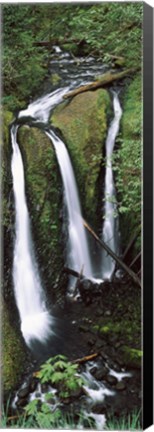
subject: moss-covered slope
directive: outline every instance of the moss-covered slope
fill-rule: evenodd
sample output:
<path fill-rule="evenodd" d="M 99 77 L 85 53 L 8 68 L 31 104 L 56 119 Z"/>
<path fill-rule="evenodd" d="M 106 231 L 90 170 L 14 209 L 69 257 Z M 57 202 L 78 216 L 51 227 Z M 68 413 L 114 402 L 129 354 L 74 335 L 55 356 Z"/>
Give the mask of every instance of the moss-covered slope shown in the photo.
<path fill-rule="evenodd" d="M 44 133 L 40 130 L 35 128 L 29 128 L 24 126 L 19 131 L 19 141 L 24 163 L 26 186 L 26 193 L 28 206 L 31 222 L 35 251 L 39 264 L 39 268 L 42 275 L 42 279 L 47 287 L 48 291 L 52 296 L 52 287 L 61 269 L 62 261 L 62 240 L 60 216 L 60 211 L 62 207 L 62 198 L 60 176 L 58 166 L 53 148 L 51 143 Z"/>
<path fill-rule="evenodd" d="M 5 303 L 4 302 L 1 309 L 2 315 L 1 313 L 2 321 L 2 379 L 2 385 L 4 392 L 9 392 L 18 384 L 20 377 L 23 372 L 25 368 L 25 347 L 23 341 L 19 332 L 13 322 L 13 318 L 11 318 L 11 315 Z"/>
<path fill-rule="evenodd" d="M 123 243 L 126 247 L 132 235 L 138 228 L 141 223 L 141 188 L 142 180 L 141 176 L 142 172 L 141 170 L 142 162 L 142 101 L 141 88 L 142 90 L 141 74 L 134 76 L 134 78 L 126 87 L 123 100 L 123 112 L 121 128 L 121 139 L 115 165 L 117 174 L 116 178 L 119 203 L 119 209 L 121 216 L 121 228 Z M 140 242 L 139 240 L 137 248 L 140 248 Z"/>
<path fill-rule="evenodd" d="M 107 130 L 107 117 L 110 107 L 110 100 L 109 95 L 106 90 L 101 89 L 94 92 L 89 92 L 77 96 L 69 103 L 64 103 L 55 110 L 51 120 L 53 125 L 59 128 L 62 132 L 64 140 L 68 147 L 74 168 L 81 198 L 81 202 L 85 215 L 91 223 L 95 226 L 96 220 L 96 214 L 100 191 L 97 183 L 99 175 L 102 158 L 103 146 Z"/>

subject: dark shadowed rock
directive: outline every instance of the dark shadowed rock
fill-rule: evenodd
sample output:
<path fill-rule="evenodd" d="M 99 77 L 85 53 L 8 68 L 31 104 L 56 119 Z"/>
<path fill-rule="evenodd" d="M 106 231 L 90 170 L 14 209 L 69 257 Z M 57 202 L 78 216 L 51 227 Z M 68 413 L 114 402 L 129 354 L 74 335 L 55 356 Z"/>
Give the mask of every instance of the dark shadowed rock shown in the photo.
<path fill-rule="evenodd" d="M 97 380 L 101 380 L 104 379 L 104 378 L 108 372 L 108 369 L 106 367 L 102 366 L 98 368 L 94 374 L 94 376 Z"/>
<path fill-rule="evenodd" d="M 126 389 L 126 384 L 122 381 L 121 381 L 117 383 L 116 386 L 116 390 L 121 391 L 122 391 Z"/>
<path fill-rule="evenodd" d="M 107 375 L 106 380 L 110 385 L 116 385 L 117 384 L 117 380 L 115 376 L 111 375 Z"/>
<path fill-rule="evenodd" d="M 30 386 L 28 385 L 18 391 L 18 397 L 20 398 L 24 398 L 28 396 L 30 391 Z"/>

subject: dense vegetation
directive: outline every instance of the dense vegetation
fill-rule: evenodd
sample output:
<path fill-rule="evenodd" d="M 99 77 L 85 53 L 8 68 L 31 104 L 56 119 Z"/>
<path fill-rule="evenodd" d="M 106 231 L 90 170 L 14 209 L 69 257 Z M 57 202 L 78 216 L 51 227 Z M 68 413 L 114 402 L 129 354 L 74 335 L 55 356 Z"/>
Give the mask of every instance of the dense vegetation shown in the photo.
<path fill-rule="evenodd" d="M 112 64 L 113 60 L 113 56 L 124 56 L 126 66 L 140 66 L 141 54 L 142 14 L 142 3 L 126 3 L 124 8 L 123 4 L 115 3 L 102 3 L 96 5 L 92 4 L 52 4 L 40 5 L 36 4 L 30 5 L 3 5 L 3 62 L 4 100 L 10 108 L 15 108 L 25 103 L 25 99 L 29 98 L 30 94 L 37 94 L 40 85 L 47 73 L 46 67 L 50 48 L 49 50 L 35 46 L 35 42 L 46 40 L 51 41 L 51 45 L 56 42 L 61 46 L 76 54 L 83 52 L 87 55 L 92 52 L 98 58 L 102 58 L 102 61 Z"/>

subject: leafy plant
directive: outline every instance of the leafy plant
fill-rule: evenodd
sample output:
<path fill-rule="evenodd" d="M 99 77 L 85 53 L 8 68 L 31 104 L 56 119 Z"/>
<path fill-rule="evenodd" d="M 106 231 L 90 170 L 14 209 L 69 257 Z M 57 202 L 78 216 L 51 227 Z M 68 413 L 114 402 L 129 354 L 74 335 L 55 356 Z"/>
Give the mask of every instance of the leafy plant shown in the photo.
<path fill-rule="evenodd" d="M 30 401 L 25 408 L 26 415 L 35 421 L 38 427 L 47 429 L 51 428 L 59 418 L 61 415 L 61 413 L 59 409 L 54 409 L 46 403 L 45 402 L 40 404 L 39 400 L 35 399 L 31 401 Z"/>
<path fill-rule="evenodd" d="M 49 383 L 53 385 L 58 385 L 59 392 L 59 396 L 63 398 L 64 398 L 68 397 L 71 393 L 72 392 L 78 390 L 83 385 L 84 381 L 77 373 L 78 365 L 73 363 L 69 362 L 65 356 L 62 355 L 58 355 L 54 357 L 49 359 L 41 366 L 40 370 L 37 375 L 41 382 L 42 383 Z"/>

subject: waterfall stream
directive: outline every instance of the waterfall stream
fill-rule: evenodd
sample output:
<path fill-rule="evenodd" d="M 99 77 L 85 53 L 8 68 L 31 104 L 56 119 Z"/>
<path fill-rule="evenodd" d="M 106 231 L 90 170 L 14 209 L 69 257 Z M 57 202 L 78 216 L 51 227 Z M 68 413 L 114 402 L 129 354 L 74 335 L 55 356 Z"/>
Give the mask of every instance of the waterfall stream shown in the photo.
<path fill-rule="evenodd" d="M 105 202 L 104 221 L 103 228 L 102 237 L 104 241 L 110 248 L 114 252 L 118 255 L 119 249 L 119 226 L 118 222 L 117 209 L 116 196 L 114 182 L 112 167 L 112 156 L 115 143 L 115 140 L 119 130 L 121 115 L 122 117 L 122 111 L 117 93 L 114 93 L 113 97 L 113 101 L 114 117 L 109 128 L 107 137 L 106 142 L 106 164 L 105 187 Z M 103 249 L 102 264 L 102 279 L 110 279 L 112 275 L 115 268 L 115 262 Z"/>
<path fill-rule="evenodd" d="M 88 278 L 93 278 L 93 273 L 87 241 L 85 230 L 83 223 L 78 192 L 75 178 L 70 158 L 66 147 L 60 138 L 56 136 L 54 132 L 50 130 L 50 132 L 46 132 L 49 137 L 53 143 L 60 168 L 63 181 L 65 196 L 65 200 L 68 213 L 68 231 L 69 235 L 67 249 L 67 255 L 68 265 L 71 269 L 75 270 L 80 273 L 81 269 L 84 275 Z M 73 276 L 70 281 L 70 293 L 73 292 L 74 285 L 75 281 Z"/>
<path fill-rule="evenodd" d="M 11 136 L 13 153 L 11 166 L 12 170 L 14 195 L 15 199 L 15 240 L 13 266 L 13 279 L 16 302 L 18 307 L 21 321 L 21 330 L 27 344 L 31 344 L 32 338 L 44 342 L 50 336 L 53 319 L 46 308 L 44 292 L 40 281 L 39 272 L 35 257 L 34 248 L 31 236 L 30 223 L 26 200 L 24 178 L 24 171 L 22 159 L 17 140 L 17 133 L 18 127 L 25 123 L 29 123 L 33 126 L 42 126 L 53 144 L 60 168 L 63 183 L 65 204 L 67 209 L 68 225 L 67 262 L 69 267 L 78 272 L 82 272 L 89 279 L 96 280 L 94 276 L 86 234 L 83 224 L 79 198 L 76 182 L 70 158 L 65 145 L 59 137 L 51 129 L 48 123 L 50 114 L 54 107 L 63 101 L 63 97 L 68 90 L 77 84 L 80 73 L 73 83 L 71 75 L 67 82 L 67 87 L 62 87 L 41 97 L 28 105 L 27 109 L 21 110 L 18 114 L 16 121 L 12 126 L 11 131 Z M 111 158 L 122 112 L 117 94 L 114 94 L 113 102 L 114 112 L 114 118 L 109 129 L 106 144 L 107 164 L 105 182 L 105 220 L 102 233 L 104 241 L 108 244 L 115 253 L 118 249 L 118 232 L 116 228 L 117 221 L 114 217 L 113 213 L 117 204 L 112 202 L 115 192 L 112 169 L 112 165 Z M 114 264 L 111 258 L 104 252 L 102 262 L 102 269 L 100 269 L 100 274 L 103 279 L 110 278 L 114 268 Z M 88 76 L 83 69 L 83 65 L 81 75 L 85 74 L 85 81 L 82 77 L 82 83 L 87 82 L 90 76 L 95 73 L 95 69 L 90 61 L 89 72 Z M 74 293 L 75 279 L 70 276 L 69 289 L 70 296 Z M 60 53 L 62 63 L 68 63 L 70 61 L 72 68 L 72 60 Z M 98 283 L 103 280 L 97 279 Z"/>
<path fill-rule="evenodd" d="M 22 159 L 18 144 L 17 143 L 17 126 L 13 125 L 11 131 L 11 136 L 13 153 L 11 166 L 13 181 L 13 186 L 15 201 L 15 240 L 13 266 L 13 275 L 14 289 L 16 301 L 19 310 L 21 322 L 21 330 L 25 340 L 28 345 L 30 345 L 33 338 L 42 342 L 47 339 L 51 332 L 51 326 L 52 322 L 51 317 L 46 309 L 44 293 L 41 284 L 38 267 L 36 262 L 32 240 L 31 236 L 30 223 L 26 200 L 25 192 L 24 171 Z"/>

